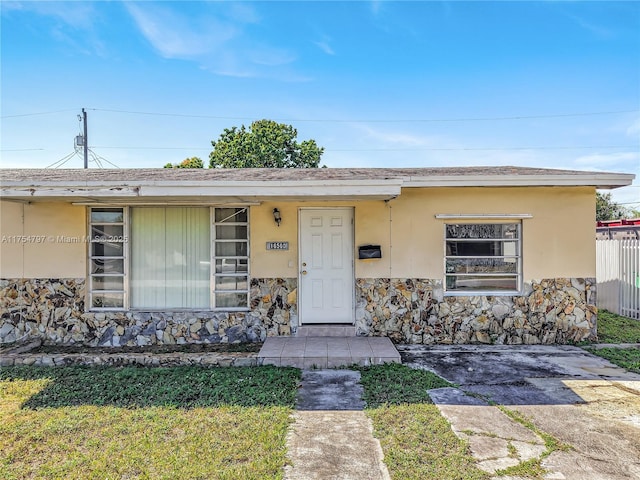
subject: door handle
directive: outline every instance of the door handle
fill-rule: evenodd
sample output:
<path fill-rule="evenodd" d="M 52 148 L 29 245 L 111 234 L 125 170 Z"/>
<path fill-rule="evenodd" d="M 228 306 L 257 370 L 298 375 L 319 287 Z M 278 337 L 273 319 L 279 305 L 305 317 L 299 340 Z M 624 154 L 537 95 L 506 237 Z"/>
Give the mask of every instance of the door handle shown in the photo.
<path fill-rule="evenodd" d="M 308 273 L 306 272 L 308 271 L 305 270 L 301 271 L 301 273 L 302 275 L 306 275 Z"/>

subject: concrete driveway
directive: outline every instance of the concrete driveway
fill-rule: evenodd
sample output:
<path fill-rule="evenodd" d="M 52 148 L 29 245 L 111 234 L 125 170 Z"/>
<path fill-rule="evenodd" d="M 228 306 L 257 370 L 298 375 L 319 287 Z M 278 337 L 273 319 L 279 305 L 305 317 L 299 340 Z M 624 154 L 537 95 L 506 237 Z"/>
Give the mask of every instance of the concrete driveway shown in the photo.
<path fill-rule="evenodd" d="M 576 347 L 566 346 L 412 346 L 398 346 L 404 363 L 415 368 L 429 369 L 453 383 L 458 387 L 431 390 L 431 396 L 458 436 L 468 440 L 479 467 L 491 473 L 516 465 L 527 460 L 540 459 L 547 472 L 543 478 L 554 479 L 640 479 L 640 375 L 632 374 Z M 545 434 L 551 435 L 570 448 L 549 450 L 545 443 Z M 531 422 L 526 425 L 513 419 L 513 413 Z"/>

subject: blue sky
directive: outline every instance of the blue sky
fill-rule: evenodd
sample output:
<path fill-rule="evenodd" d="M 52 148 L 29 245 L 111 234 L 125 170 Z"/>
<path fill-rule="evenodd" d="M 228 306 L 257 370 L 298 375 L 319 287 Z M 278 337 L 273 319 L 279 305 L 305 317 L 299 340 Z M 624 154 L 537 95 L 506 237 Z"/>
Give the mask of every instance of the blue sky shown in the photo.
<path fill-rule="evenodd" d="M 225 128 L 267 118 L 294 125 L 300 140 L 312 138 L 325 148 L 323 163 L 331 167 L 381 167 L 507 165 L 629 172 L 640 176 L 640 2 L 386 2 L 118 2 L 15 2 L 1 1 L 1 167 L 46 167 L 74 152 L 73 139 L 81 131 L 77 116 L 84 107 L 88 112 L 89 144 L 97 156 L 120 167 L 157 167 L 195 155 L 207 160 L 211 144 Z M 613 191 L 616 202 L 640 202 L 640 180 L 633 187 Z M 63 167 L 82 167 L 81 157 L 71 157 Z"/>

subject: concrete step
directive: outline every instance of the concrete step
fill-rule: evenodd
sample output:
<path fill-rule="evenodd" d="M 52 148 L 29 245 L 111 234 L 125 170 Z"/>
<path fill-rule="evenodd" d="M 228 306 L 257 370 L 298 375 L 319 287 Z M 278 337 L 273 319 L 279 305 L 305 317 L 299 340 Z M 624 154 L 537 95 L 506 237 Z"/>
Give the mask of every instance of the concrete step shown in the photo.
<path fill-rule="evenodd" d="M 355 337 L 356 333 L 355 326 L 351 325 L 321 324 L 313 325 L 299 326 L 296 331 L 296 336 L 301 337 Z"/>
<path fill-rule="evenodd" d="M 384 337 L 290 337 L 267 337 L 258 355 L 258 365 L 290 366 L 303 369 L 314 368 L 334 368 L 354 365 L 367 366 L 393 362 L 397 363 L 401 362 L 400 356 L 396 348 L 388 338 Z"/>

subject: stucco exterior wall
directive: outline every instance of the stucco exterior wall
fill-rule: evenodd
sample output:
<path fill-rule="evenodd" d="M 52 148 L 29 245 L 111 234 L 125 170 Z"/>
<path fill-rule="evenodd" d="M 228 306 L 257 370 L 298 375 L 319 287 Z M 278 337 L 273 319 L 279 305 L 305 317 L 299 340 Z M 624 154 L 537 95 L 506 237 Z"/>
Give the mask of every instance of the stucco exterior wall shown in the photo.
<path fill-rule="evenodd" d="M 85 343 L 91 345 L 144 345 L 157 343 L 260 341 L 269 335 L 291 335 L 298 325 L 297 300 L 299 211 L 303 208 L 354 207 L 355 322 L 359 335 L 382 335 L 407 343 L 562 343 L 596 337 L 595 278 L 594 187 L 552 188 L 548 187 L 404 189 L 399 197 L 390 200 L 342 201 L 288 201 L 266 202 L 250 208 L 250 308 L 245 312 L 86 312 L 85 307 L 87 240 L 86 207 L 57 202 L 22 203 L 1 201 L 0 288 L 0 344 L 36 335 L 51 343 Z M 437 214 L 531 214 L 522 221 L 523 291 L 514 296 L 447 296 L 443 289 L 444 224 L 455 220 L 436 219 Z M 357 260 L 357 246 L 375 244 L 382 246 L 382 259 Z M 266 250 L 267 241 L 289 242 L 289 251 Z M 282 216 L 280 227 L 274 223 L 273 209 L 278 207 Z"/>
<path fill-rule="evenodd" d="M 59 202 L 35 202 L 27 204 L 2 200 L 0 204 L 1 234 L 0 251 L 0 278 L 47 278 L 56 277 L 77 278 L 86 276 L 87 234 L 85 207 Z"/>
<path fill-rule="evenodd" d="M 390 259 L 387 255 L 389 251 L 390 239 L 389 209 L 386 202 L 380 201 L 329 202 L 267 202 L 251 208 L 250 221 L 251 263 L 251 277 L 298 277 L 298 238 L 299 208 L 354 207 L 354 241 L 355 245 L 354 258 L 357 258 L 357 246 L 371 244 L 381 245 L 384 259 L 376 260 L 356 260 L 355 277 L 390 276 Z M 289 241 L 289 251 L 266 250 L 266 243 L 272 241 Z M 281 211 L 282 221 L 279 227 L 274 223 L 273 212 L 274 207 Z"/>
<path fill-rule="evenodd" d="M 389 203 L 391 211 L 391 277 L 404 278 L 441 278 L 443 274 L 444 236 L 444 223 L 456 221 L 435 219 L 436 214 L 531 214 L 532 218 L 522 220 L 523 276 L 525 280 L 532 279 L 564 277 L 595 277 L 595 243 L 594 230 L 595 190 L 589 187 L 571 188 L 545 188 L 518 187 L 514 188 L 472 188 L 408 189 L 399 197 Z M 479 221 L 460 219 L 460 223 Z"/>
<path fill-rule="evenodd" d="M 404 189 L 398 198 L 388 201 L 300 202 L 265 202 L 250 209 L 251 276 L 255 278 L 298 277 L 298 208 L 354 206 L 355 215 L 355 256 L 359 245 L 380 244 L 383 252 L 383 259 L 355 261 L 355 278 L 441 278 L 443 274 L 443 224 L 447 221 L 434 218 L 436 214 L 521 213 L 531 214 L 532 218 L 522 220 L 523 280 L 546 278 L 595 276 L 595 243 L 593 222 L 595 206 L 595 190 L 590 187 L 514 187 L 510 188 L 458 188 Z M 1 278 L 82 278 L 86 276 L 86 208 L 65 203 L 36 202 L 29 204 L 1 201 L 2 235 L 5 240 L 0 244 Z M 267 241 L 289 241 L 289 251 L 266 251 Z M 273 208 L 280 209 L 283 221 L 278 228 L 273 219 Z"/>
<path fill-rule="evenodd" d="M 595 239 L 594 235 L 595 189 L 591 187 L 536 187 L 484 188 L 458 188 L 404 189 L 399 197 L 390 201 L 324 202 L 269 202 L 251 208 L 251 261 L 252 275 L 259 277 L 297 277 L 298 208 L 312 207 L 355 206 L 355 247 L 367 244 L 380 244 L 384 258 L 372 260 L 355 260 L 356 278 L 443 278 L 444 223 L 456 221 L 436 219 L 436 214 L 529 214 L 533 217 L 522 220 L 523 277 L 525 281 L 532 279 L 570 277 L 595 277 Z M 266 251 L 266 241 L 289 241 L 290 249 L 284 252 Z M 275 226 L 272 211 L 276 207 L 281 211 L 283 220 L 280 227 Z M 458 221 L 472 223 L 479 221 L 462 219 Z"/>

